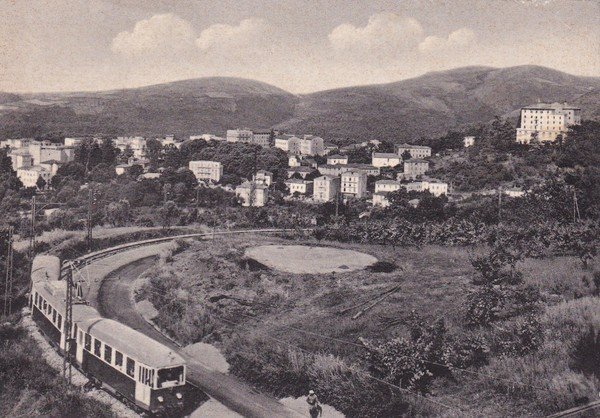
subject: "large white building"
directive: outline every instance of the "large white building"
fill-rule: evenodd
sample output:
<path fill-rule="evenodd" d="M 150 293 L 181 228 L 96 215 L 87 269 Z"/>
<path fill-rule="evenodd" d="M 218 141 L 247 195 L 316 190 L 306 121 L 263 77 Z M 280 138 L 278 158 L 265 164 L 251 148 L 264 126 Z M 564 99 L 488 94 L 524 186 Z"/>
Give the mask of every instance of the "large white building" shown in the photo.
<path fill-rule="evenodd" d="M 380 180 L 375 183 L 375 193 L 391 192 L 399 190 L 401 188 L 401 184 L 399 181 L 389 180 Z"/>
<path fill-rule="evenodd" d="M 264 148 L 269 148 L 271 145 L 272 132 L 269 130 L 255 130 L 257 131 L 253 131 L 253 136 L 252 143 L 253 143 L 260 146 Z"/>
<path fill-rule="evenodd" d="M 324 144 L 324 140 L 320 137 L 312 135 L 305 135 L 300 141 L 300 153 L 303 155 L 315 156 L 316 155 L 323 155 L 325 149 Z"/>
<path fill-rule="evenodd" d="M 390 153 L 378 153 L 374 152 L 372 155 L 372 165 L 379 168 L 384 167 L 394 167 L 400 164 L 402 160 L 398 154 Z"/>
<path fill-rule="evenodd" d="M 404 152 L 408 151 L 413 159 L 423 159 L 431 156 L 432 152 L 432 147 L 407 144 L 402 144 L 397 146 L 397 155 L 402 156 Z"/>
<path fill-rule="evenodd" d="M 273 173 L 265 170 L 258 170 L 254 177 L 254 181 L 265 185 L 268 187 L 273 183 Z"/>
<path fill-rule="evenodd" d="M 516 142 L 527 144 L 536 137 L 539 142 L 550 142 L 555 141 L 558 135 L 564 135 L 567 131 L 569 126 L 581 123 L 581 109 L 567 104 L 554 103 L 550 104 L 538 103 L 538 104 L 525 107 L 521 109 L 520 124 L 516 131 Z"/>
<path fill-rule="evenodd" d="M 349 171 L 341 174 L 341 191 L 343 195 L 349 196 L 353 196 L 359 198 L 361 198 L 365 196 L 367 192 L 367 174 L 361 171 Z"/>
<path fill-rule="evenodd" d="M 348 164 L 348 156 L 344 155 L 334 154 L 335 155 L 331 155 L 327 156 L 327 165 L 344 165 Z"/>
<path fill-rule="evenodd" d="M 139 136 L 135 136 L 133 137 L 117 137 L 115 141 L 114 140 L 114 145 L 118 148 L 123 152 L 129 147 L 132 151 L 134 156 L 137 158 L 143 158 L 146 154 L 146 138 Z"/>
<path fill-rule="evenodd" d="M 219 182 L 223 174 L 223 167 L 221 163 L 216 161 L 198 160 L 200 161 L 189 161 L 189 168 L 195 176 L 199 181 L 204 180 L 215 182 Z"/>
<path fill-rule="evenodd" d="M 308 195 L 312 194 L 313 188 L 313 181 L 310 181 L 299 179 L 292 178 L 285 181 L 286 186 L 290 195 L 294 195 L 296 193 L 304 195 Z"/>
<path fill-rule="evenodd" d="M 37 182 L 40 177 L 48 184 L 50 181 L 53 175 L 49 170 L 39 165 L 38 165 L 17 169 L 17 176 L 21 181 L 25 187 L 35 187 Z"/>
<path fill-rule="evenodd" d="M 405 179 L 415 179 L 420 176 L 426 173 L 429 169 L 429 162 L 425 160 L 419 159 L 412 159 L 404 161 L 404 168 L 403 173 L 398 173 L 398 180 Z"/>
<path fill-rule="evenodd" d="M 275 148 L 278 148 L 290 154 L 297 155 L 301 154 L 300 149 L 300 138 L 293 135 L 283 134 L 285 135 L 280 135 L 275 137 L 274 144 Z"/>
<path fill-rule="evenodd" d="M 323 202 L 331 201 L 335 199 L 340 190 L 340 178 L 336 176 L 329 176 L 325 175 L 320 177 L 315 178 L 313 182 L 313 200 Z"/>
<path fill-rule="evenodd" d="M 428 179 L 420 181 L 413 182 L 406 184 L 401 185 L 406 188 L 407 191 L 416 191 L 420 192 L 424 191 L 428 191 L 435 196 L 438 197 L 442 195 L 447 195 L 448 191 L 448 184 L 444 182 L 438 180 L 432 179 Z"/>

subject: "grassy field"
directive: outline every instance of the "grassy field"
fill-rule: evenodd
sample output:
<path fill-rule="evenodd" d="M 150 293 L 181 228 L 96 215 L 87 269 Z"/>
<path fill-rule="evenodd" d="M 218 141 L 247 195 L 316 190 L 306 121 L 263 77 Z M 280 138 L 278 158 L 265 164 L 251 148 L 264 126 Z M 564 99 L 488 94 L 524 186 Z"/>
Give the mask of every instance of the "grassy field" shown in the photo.
<path fill-rule="evenodd" d="M 160 311 L 156 322 L 183 343 L 202 341 L 213 343 L 222 348 L 232 366 L 230 371 L 279 396 L 300 396 L 308 385 L 319 388 L 328 403 L 350 416 L 368 413 L 374 416 L 385 416 L 391 410 L 416 415 L 458 415 L 499 416 L 538 415 L 558 410 L 595 395 L 600 387 L 597 378 L 573 365 L 574 348 L 589 329 L 600 330 L 598 291 L 593 279 L 594 268 L 583 270 L 580 262 L 570 257 L 541 260 L 527 259 L 519 263 L 526 284 L 540 289 L 546 306 L 540 316 L 545 340 L 537 352 L 523 356 L 492 353 L 487 364 L 469 368 L 470 373 L 455 370 L 451 378 L 435 379 L 429 398 L 456 407 L 445 410 L 424 401 L 415 400 L 387 408 L 364 410 L 349 393 L 373 390 L 373 382 L 364 376 L 364 350 L 360 343 L 362 339 L 378 342 L 409 335 L 407 324 L 414 311 L 428 324 L 443 318 L 449 339 L 457 340 L 475 335 L 485 338 L 493 345 L 517 325 L 519 319 L 500 322 L 495 328 L 474 330 L 465 326 L 466 297 L 475 287 L 470 280 L 476 274 L 469 260 L 486 250 L 454 247 L 395 248 L 388 246 L 290 241 L 284 238 L 253 236 L 241 236 L 204 242 L 195 242 L 178 254 L 163 254 L 158 268 L 148 274 L 148 284 L 141 289 L 138 299 L 149 298 Z M 251 262 L 243 256 L 248 248 L 261 245 L 279 245 L 301 243 L 357 251 L 372 255 L 396 270 L 384 272 L 361 270 L 323 274 L 294 274 Z M 357 317 L 357 313 L 391 289 L 395 290 Z M 377 404 L 377 392 L 369 395 Z M 341 395 L 330 386 L 340 386 Z M 390 389 L 379 387 L 379 393 Z M 380 400 L 389 404 L 389 397 Z"/>

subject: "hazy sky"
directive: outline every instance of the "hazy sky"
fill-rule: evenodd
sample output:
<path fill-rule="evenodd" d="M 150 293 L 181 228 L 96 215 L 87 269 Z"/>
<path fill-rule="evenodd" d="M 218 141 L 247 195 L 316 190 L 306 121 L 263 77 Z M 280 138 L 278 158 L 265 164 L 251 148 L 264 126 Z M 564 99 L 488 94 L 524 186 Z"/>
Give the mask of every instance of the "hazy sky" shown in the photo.
<path fill-rule="evenodd" d="M 354 0 L 84 0 L 0 0 L 0 92 L 97 90 L 130 87 L 204 76 L 236 76 L 261 80 L 295 93 L 300 93 L 351 85 L 396 81 L 432 71 L 470 65 L 508 66 L 526 64 L 544 65 L 578 75 L 600 76 L 600 1 L 572 0 L 517 1 L 513 0 Z"/>

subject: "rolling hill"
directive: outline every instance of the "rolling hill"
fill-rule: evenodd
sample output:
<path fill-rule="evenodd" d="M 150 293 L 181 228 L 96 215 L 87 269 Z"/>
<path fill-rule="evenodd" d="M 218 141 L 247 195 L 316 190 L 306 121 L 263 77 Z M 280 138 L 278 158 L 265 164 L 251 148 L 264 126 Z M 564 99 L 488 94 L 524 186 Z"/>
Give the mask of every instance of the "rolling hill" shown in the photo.
<path fill-rule="evenodd" d="M 222 134 L 229 128 L 244 126 L 255 128 L 274 127 L 292 132 L 318 134 L 329 140 L 352 142 L 367 138 L 388 139 L 397 142 L 409 141 L 419 137 L 440 135 L 449 130 L 491 120 L 496 116 L 516 118 L 519 107 L 541 101 L 566 101 L 582 106 L 584 117 L 600 119 L 600 78 L 574 76 L 540 66 L 520 66 L 507 68 L 469 67 L 431 73 L 415 78 L 387 84 L 351 87 L 318 92 L 304 95 L 295 95 L 268 84 L 245 79 L 216 77 L 180 81 L 133 89 L 86 93 L 20 94 L 0 93 L 0 137 L 32 136 L 50 132 L 63 132 L 69 135 L 80 135 L 93 133 L 155 135 L 171 133 L 184 137 L 193 134 L 208 132 Z"/>

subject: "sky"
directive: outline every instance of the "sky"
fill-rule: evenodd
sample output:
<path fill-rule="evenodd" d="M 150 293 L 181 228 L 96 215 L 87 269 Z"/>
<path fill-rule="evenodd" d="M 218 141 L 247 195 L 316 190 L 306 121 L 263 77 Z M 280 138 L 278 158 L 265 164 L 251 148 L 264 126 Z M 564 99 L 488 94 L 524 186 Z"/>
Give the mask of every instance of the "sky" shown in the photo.
<path fill-rule="evenodd" d="M 260 80 L 294 93 L 304 93 L 346 86 L 397 81 L 430 72 L 471 65 L 502 67 L 530 64 L 546 66 L 577 75 L 600 76 L 600 0 L 313 0 L 0 0 L 0 91 L 21 92 L 92 91 L 134 87 L 191 78 L 210 76 L 232 76 Z"/>

